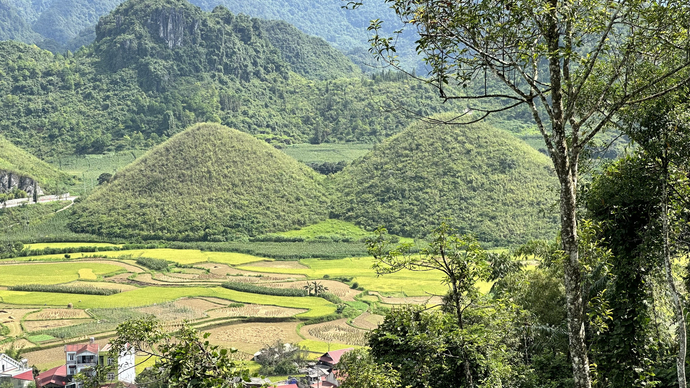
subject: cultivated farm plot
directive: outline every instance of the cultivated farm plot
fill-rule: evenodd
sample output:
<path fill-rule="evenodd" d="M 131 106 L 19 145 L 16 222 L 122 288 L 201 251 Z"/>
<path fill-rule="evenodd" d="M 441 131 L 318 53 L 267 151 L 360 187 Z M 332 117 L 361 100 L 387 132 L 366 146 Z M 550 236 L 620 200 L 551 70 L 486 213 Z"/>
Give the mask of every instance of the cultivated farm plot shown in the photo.
<path fill-rule="evenodd" d="M 383 316 L 366 312 L 365 312 L 353 320 L 352 323 L 355 326 L 367 330 L 372 330 L 377 328 L 383 322 L 384 318 Z"/>
<path fill-rule="evenodd" d="M 396 296 L 387 296 L 374 292 L 371 294 L 378 295 L 380 298 L 381 302 L 386 304 L 401 305 L 411 304 L 418 305 L 430 305 L 428 306 L 438 305 L 442 304 L 442 298 L 439 296 L 410 296 L 406 297 Z"/>
<path fill-rule="evenodd" d="M 62 319 L 58 320 L 46 320 L 38 321 L 39 320 L 24 321 L 23 325 L 26 331 L 30 333 L 43 330 L 64 327 L 66 327 L 93 321 L 94 320 L 86 319 L 73 320 L 67 319 Z"/>
<path fill-rule="evenodd" d="M 88 262 L 83 262 L 77 263 L 70 262 L 66 263 L 50 263 L 12 264 L 0 265 L 0 284 L 8 286 L 27 284 L 55 284 L 71 282 L 84 277 L 95 279 L 99 276 L 118 271 L 122 268 L 117 265 Z"/>
<path fill-rule="evenodd" d="M 202 268 L 206 268 L 210 270 L 211 274 L 222 276 L 228 276 L 228 278 L 233 280 L 239 278 L 258 278 L 262 281 L 285 281 L 290 280 L 303 279 L 304 275 L 285 274 L 266 272 L 259 273 L 251 271 L 240 270 L 225 264 L 213 263 L 200 263 L 194 265 Z M 256 263 L 282 263 L 278 261 L 273 262 L 262 262 Z"/>
<path fill-rule="evenodd" d="M 21 320 L 25 315 L 36 310 L 34 309 L 22 309 L 20 308 L 16 309 L 0 308 L 0 323 L 9 328 L 9 337 L 14 337 L 22 335 Z"/>
<path fill-rule="evenodd" d="M 177 301 L 173 302 L 137 308 L 134 311 L 149 315 L 153 315 L 162 322 L 172 322 L 191 321 L 206 317 L 206 315 L 203 310 L 198 310 L 183 304 L 179 304 Z"/>
<path fill-rule="evenodd" d="M 313 279 L 323 279 L 324 274 L 332 278 L 339 277 L 351 277 L 365 289 L 383 292 L 403 292 L 407 295 L 420 296 L 426 296 L 428 292 L 441 294 L 446 292 L 446 287 L 441 283 L 442 277 L 440 273 L 433 271 L 423 272 L 401 271 L 379 277 L 373 269 L 374 259 L 370 257 L 362 257 L 358 258 L 351 258 L 330 260 L 310 259 L 304 259 L 294 263 L 292 268 L 268 268 L 259 263 L 253 263 L 239 266 L 240 269 L 257 272 L 268 272 L 296 274 L 301 274 Z"/>
<path fill-rule="evenodd" d="M 218 303 L 211 300 L 199 298 L 183 298 L 176 301 L 175 303 L 180 306 L 184 306 L 197 311 L 205 312 L 212 309 L 216 309 L 225 306 L 230 302 L 226 300 L 217 300 L 220 302 Z"/>
<path fill-rule="evenodd" d="M 77 309 L 45 309 L 31 313 L 26 316 L 25 321 L 40 320 L 54 320 L 77 319 L 88 319 L 92 317 L 83 310 Z"/>
<path fill-rule="evenodd" d="M 297 309 L 274 306 L 268 306 L 252 304 L 247 304 L 241 307 L 225 307 L 213 309 L 206 312 L 207 315 L 212 318 L 241 317 L 265 317 L 280 318 L 291 317 L 308 311 L 304 309 Z"/>
<path fill-rule="evenodd" d="M 211 333 L 209 341 L 214 344 L 220 345 L 224 347 L 234 347 L 243 352 L 252 354 L 269 344 L 274 343 L 277 339 L 285 343 L 298 343 L 303 339 L 297 335 L 297 328 L 298 322 L 282 322 L 260 323 L 256 323 L 246 323 L 223 326 L 203 331 Z"/>
<path fill-rule="evenodd" d="M 155 287 L 151 286 L 107 296 L 47 293 L 0 290 L 0 297 L 5 303 L 20 305 L 32 305 L 65 306 L 69 303 L 73 304 L 74 308 L 104 308 L 141 307 L 173 301 L 183 297 L 214 297 L 244 303 L 271 305 L 309 310 L 299 316 L 307 318 L 317 317 L 334 313 L 337 306 L 321 298 L 313 297 L 290 297 L 255 294 L 231 290 L 220 287 Z"/>
<path fill-rule="evenodd" d="M 340 319 L 338 320 L 312 325 L 303 326 L 300 331 L 305 338 L 329 343 L 333 342 L 356 346 L 364 346 L 367 344 L 366 337 L 367 330 L 358 329 L 348 325 L 346 319 Z"/>
<path fill-rule="evenodd" d="M 307 270 L 310 268 L 297 261 L 261 261 L 250 264 L 253 265 L 251 266 L 265 268 L 288 269 L 303 270 Z"/>

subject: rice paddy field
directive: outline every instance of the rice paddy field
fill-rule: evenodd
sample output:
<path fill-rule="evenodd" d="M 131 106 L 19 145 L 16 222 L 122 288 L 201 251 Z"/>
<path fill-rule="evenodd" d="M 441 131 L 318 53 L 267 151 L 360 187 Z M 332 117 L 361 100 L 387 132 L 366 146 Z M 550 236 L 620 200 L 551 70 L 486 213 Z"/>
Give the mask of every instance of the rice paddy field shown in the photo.
<path fill-rule="evenodd" d="M 65 358 L 61 347 L 65 342 L 87 341 L 89 337 L 110 338 L 119 324 L 129 319 L 152 314 L 162 320 L 168 330 L 175 330 L 186 321 L 203 331 L 211 333 L 210 342 L 224 346 L 237 348 L 245 358 L 277 339 L 298 344 L 309 349 L 314 357 L 329 350 L 366 345 L 366 333 L 378 326 L 383 317 L 372 313 L 382 307 L 405 303 L 430 303 L 430 294 L 443 294 L 445 290 L 438 273 L 405 271 L 380 277 L 371 269 L 373 258 L 277 260 L 241 253 L 162 248 L 118 251 L 72 253 L 69 258 L 62 254 L 14 258 L 0 261 L 0 323 L 10 331 L 0 335 L 0 347 L 12 344 L 32 348 L 25 356 L 43 370 L 61 364 Z M 310 320 L 336 316 L 337 305 L 321 297 L 278 296 L 236 291 L 221 287 L 227 281 L 249 283 L 276 289 L 303 288 L 309 280 L 325 286 L 358 316 L 353 318 L 317 323 Z M 27 284 L 58 285 L 78 290 L 94 288 L 120 291 L 111 295 L 57 292 L 11 291 L 6 287 Z M 138 257 L 168 260 L 172 264 L 166 272 L 154 271 L 136 263 Z M 110 246 L 106 243 L 32 243 L 28 249 L 67 248 L 86 246 Z M 315 230 L 302 231 L 306 235 L 336 234 L 351 227 L 332 223 Z"/>

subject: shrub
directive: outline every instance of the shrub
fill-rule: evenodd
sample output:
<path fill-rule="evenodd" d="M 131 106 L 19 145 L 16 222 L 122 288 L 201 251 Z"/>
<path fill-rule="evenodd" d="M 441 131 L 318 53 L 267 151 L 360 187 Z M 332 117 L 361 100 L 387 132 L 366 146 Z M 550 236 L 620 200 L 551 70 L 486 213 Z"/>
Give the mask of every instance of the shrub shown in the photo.
<path fill-rule="evenodd" d="M 328 301 L 334 304 L 340 304 L 344 302 L 336 295 L 332 293 L 326 292 L 322 292 L 317 296 L 319 296 Z"/>
<path fill-rule="evenodd" d="M 359 283 L 357 282 L 353 282 L 351 286 L 351 289 L 358 289 L 359 285 Z"/>
<path fill-rule="evenodd" d="M 136 263 L 152 270 L 161 271 L 168 271 L 169 262 L 165 260 L 151 258 L 141 257 L 136 259 Z"/>
<path fill-rule="evenodd" d="M 241 308 L 245 306 L 245 304 L 243 303 L 231 303 L 226 307 L 231 308 Z"/>
<path fill-rule="evenodd" d="M 330 275 L 326 274 L 324 274 L 323 277 L 325 279 L 330 279 Z"/>

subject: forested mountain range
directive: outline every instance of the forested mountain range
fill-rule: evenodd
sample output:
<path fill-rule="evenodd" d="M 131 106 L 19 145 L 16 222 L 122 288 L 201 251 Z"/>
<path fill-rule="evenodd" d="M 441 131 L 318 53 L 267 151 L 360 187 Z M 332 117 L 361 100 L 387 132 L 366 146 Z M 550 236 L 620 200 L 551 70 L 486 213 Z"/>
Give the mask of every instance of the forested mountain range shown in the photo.
<path fill-rule="evenodd" d="M 219 6 L 224 6 L 234 13 L 241 13 L 257 18 L 286 21 L 307 34 L 320 37 L 357 60 L 360 64 L 373 62 L 366 52 L 369 34 L 366 30 L 371 19 L 377 18 L 385 19 L 384 32 L 390 34 L 401 26 L 394 14 L 382 1 L 371 2 L 356 10 L 348 10 L 341 8 L 346 2 L 311 0 L 290 0 L 286 1 L 270 0 L 240 1 L 234 0 L 190 0 L 193 4 L 208 12 Z M 100 17 L 106 15 L 124 1 L 122 0 L 0 0 L 0 40 L 16 40 L 28 43 L 34 43 L 53 52 L 75 51 L 82 46 L 90 44 L 95 38 L 94 28 Z M 408 67 L 420 65 L 413 48 L 413 36 L 406 34 L 400 38 L 399 55 Z"/>
<path fill-rule="evenodd" d="M 400 131 L 419 115 L 462 109 L 459 103 L 443 103 L 429 85 L 394 73 L 365 76 L 343 55 L 320 39 L 308 36 L 284 22 L 262 20 L 234 14 L 222 7 L 207 13 L 183 0 L 148 0 L 124 2 L 96 25 L 97 41 L 76 54 L 54 55 L 47 51 L 16 42 L 0 42 L 0 91 L 4 97 L 0 103 L 0 133 L 42 158 L 57 153 L 96 153 L 116 149 L 147 148 L 197 122 L 219 122 L 276 144 L 352 141 L 375 142 Z"/>

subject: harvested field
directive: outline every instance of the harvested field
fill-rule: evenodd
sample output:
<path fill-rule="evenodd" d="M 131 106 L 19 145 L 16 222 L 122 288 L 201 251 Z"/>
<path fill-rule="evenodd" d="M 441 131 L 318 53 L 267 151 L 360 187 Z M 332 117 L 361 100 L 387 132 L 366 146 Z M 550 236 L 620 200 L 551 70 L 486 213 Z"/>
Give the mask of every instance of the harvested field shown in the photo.
<path fill-rule="evenodd" d="M 192 309 L 196 311 L 201 311 L 203 312 L 209 310 L 214 309 L 225 306 L 230 302 L 224 299 L 222 304 L 221 304 L 208 300 L 209 298 L 204 299 L 198 298 L 183 298 L 176 301 L 175 304 L 180 306 L 184 306 Z"/>
<path fill-rule="evenodd" d="M 176 276 L 172 276 L 167 274 L 155 273 L 153 279 L 156 280 L 167 283 L 180 283 L 197 284 L 201 283 L 206 284 L 215 284 L 219 283 L 223 281 L 222 279 L 217 280 L 216 282 L 208 281 L 197 280 L 198 275 L 192 275 L 191 274 L 192 278 L 184 278 Z"/>
<path fill-rule="evenodd" d="M 351 289 L 348 285 L 334 280 L 314 280 L 328 288 L 328 292 L 332 293 L 339 297 L 344 301 L 354 301 L 354 297 L 362 291 L 360 291 Z M 295 282 L 269 283 L 261 284 L 263 286 L 282 288 L 292 288 L 303 289 L 307 282 L 305 281 L 297 281 Z"/>
<path fill-rule="evenodd" d="M 23 316 L 31 312 L 36 310 L 34 309 L 6 309 L 4 308 L 0 310 L 0 321 L 3 325 L 8 327 L 10 331 L 8 335 L 9 337 L 20 336 L 22 333 L 22 329 L 20 323 Z"/>
<path fill-rule="evenodd" d="M 363 329 L 368 330 L 372 330 L 377 328 L 383 322 L 384 318 L 383 316 L 369 313 L 365 312 L 353 320 L 352 324 L 357 327 Z"/>
<path fill-rule="evenodd" d="M 247 304 L 242 307 L 225 307 L 212 310 L 206 312 L 207 315 L 212 318 L 231 317 L 289 317 L 305 312 L 307 310 L 289 308 L 274 306 L 270 306 L 251 304 Z"/>
<path fill-rule="evenodd" d="M 180 286 L 187 285 L 203 286 L 210 285 L 218 285 L 218 282 L 201 282 L 185 281 L 181 279 L 167 278 L 170 281 L 163 281 L 152 277 L 151 273 L 145 273 L 141 274 L 138 274 L 133 280 L 143 283 L 154 285 L 167 285 L 172 286 L 176 285 Z M 158 278 L 159 274 L 156 274 Z"/>
<path fill-rule="evenodd" d="M 214 263 L 201 263 L 194 265 L 202 268 L 206 268 L 210 269 L 211 273 L 223 276 L 227 276 L 228 275 L 233 277 L 233 279 L 240 276 L 245 276 L 253 278 L 258 276 L 264 280 L 276 280 L 283 281 L 291 279 L 302 279 L 306 277 L 304 275 L 269 273 L 263 272 L 259 273 L 255 272 L 237 269 L 224 264 Z M 275 263 L 273 262 L 259 262 L 262 263 Z"/>
<path fill-rule="evenodd" d="M 84 310 L 78 309 L 43 309 L 42 311 L 29 314 L 26 318 L 26 321 L 33 320 L 52 320 L 75 319 L 81 319 L 92 318 Z"/>
<path fill-rule="evenodd" d="M 442 298 L 438 296 L 426 296 L 404 297 L 396 297 L 384 296 L 378 293 L 371 292 L 371 294 L 379 295 L 381 299 L 382 303 L 388 304 L 405 305 L 403 304 L 428 305 L 433 305 L 442 304 Z"/>
<path fill-rule="evenodd" d="M 174 302 L 138 308 L 134 310 L 142 313 L 154 315 L 158 319 L 163 322 L 170 323 L 174 323 L 181 322 L 185 320 L 192 321 L 206 316 L 203 310 L 197 310 L 185 305 L 179 305 L 175 302 Z"/>
<path fill-rule="evenodd" d="M 67 284 L 71 286 L 82 287 L 92 287 L 106 289 L 116 289 L 124 292 L 136 289 L 139 287 L 127 284 L 121 284 L 110 282 L 95 282 L 75 281 Z"/>
<path fill-rule="evenodd" d="M 3 344 L 0 344 L 0 352 L 2 352 L 12 347 L 13 344 L 15 348 L 27 348 L 34 347 L 35 345 L 27 340 L 25 339 L 19 339 L 12 342 Z M 64 349 L 63 352 L 62 363 L 64 363 Z M 27 355 L 23 355 L 24 358 Z"/>
<path fill-rule="evenodd" d="M 214 344 L 220 345 L 226 347 L 234 347 L 241 351 L 252 354 L 259 350 L 267 344 L 280 340 L 286 343 L 298 343 L 303 339 L 298 336 L 296 331 L 298 322 L 276 322 L 274 323 L 246 323 L 219 327 L 204 331 L 211 333 L 209 341 Z"/>
<path fill-rule="evenodd" d="M 214 303 L 215 303 L 222 306 L 226 306 L 231 303 L 231 301 L 227 299 L 218 298 L 212 297 L 202 297 L 201 299 Z"/>
<path fill-rule="evenodd" d="M 112 282 L 123 284 L 124 283 L 128 283 L 129 281 L 128 277 L 129 278 L 133 273 L 127 272 L 128 273 L 124 273 L 109 277 L 105 278 L 107 281 Z"/>
<path fill-rule="evenodd" d="M 313 325 L 303 326 L 300 331 L 306 338 L 329 343 L 339 343 L 358 346 L 367 346 L 366 335 L 367 331 L 355 328 L 346 324 L 347 319 L 341 319 L 333 321 Z"/>
<path fill-rule="evenodd" d="M 30 321 L 25 321 L 23 325 L 25 330 L 28 332 L 33 332 L 42 330 L 75 325 L 90 322 L 93 320 L 84 319 L 72 320 L 63 319 L 61 320 L 50 320 L 38 321 L 34 320 Z"/>
<path fill-rule="evenodd" d="M 185 280 L 193 280 L 198 279 L 199 275 L 200 274 L 184 273 L 168 273 L 164 276 L 171 278 L 175 278 Z"/>
<path fill-rule="evenodd" d="M 270 268 L 293 269 L 308 269 L 310 268 L 302 264 L 298 261 L 262 261 L 258 262 L 251 263 L 251 266 L 258 267 Z"/>

